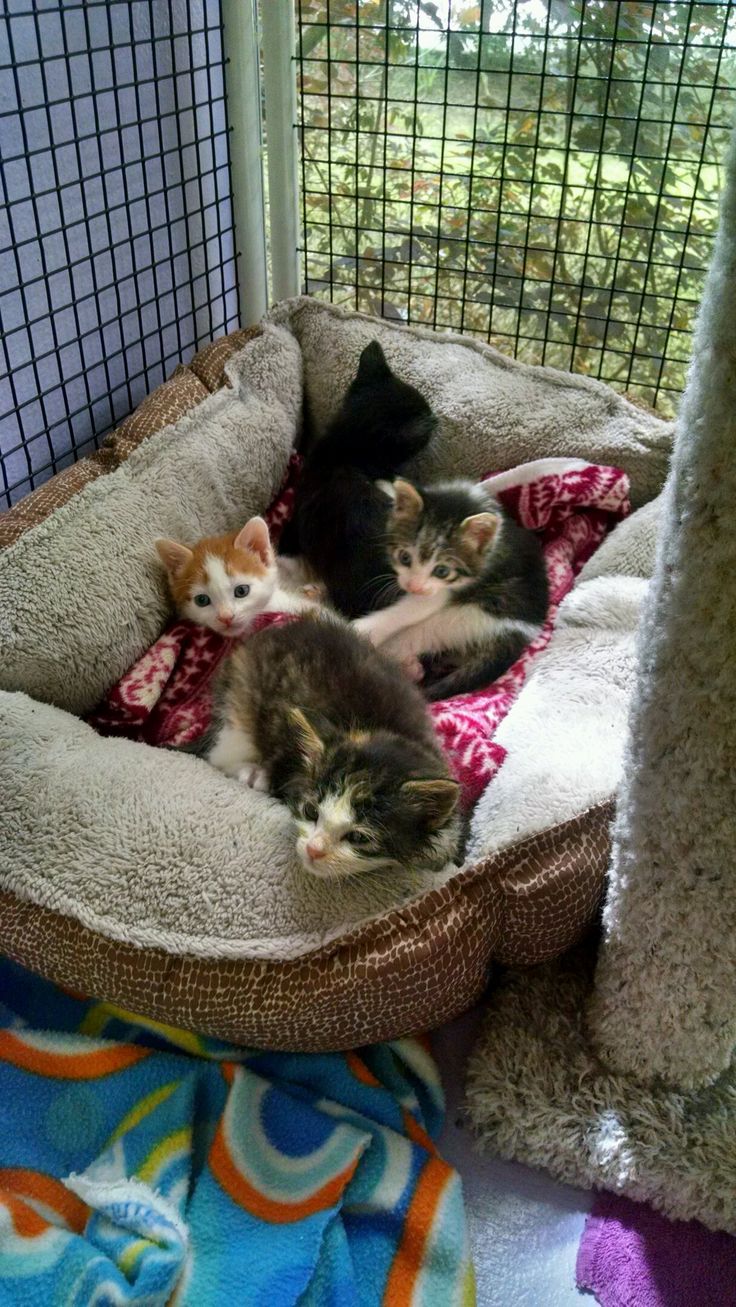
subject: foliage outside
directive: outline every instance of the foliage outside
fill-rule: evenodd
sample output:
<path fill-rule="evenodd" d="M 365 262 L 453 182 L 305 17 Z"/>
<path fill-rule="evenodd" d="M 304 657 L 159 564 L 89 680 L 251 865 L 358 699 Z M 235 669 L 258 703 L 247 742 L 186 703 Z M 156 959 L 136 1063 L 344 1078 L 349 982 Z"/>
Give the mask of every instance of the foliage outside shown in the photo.
<path fill-rule="evenodd" d="M 423 0 L 298 0 L 303 212 L 303 275 L 308 291 L 369 312 L 489 339 L 518 358 L 596 375 L 671 414 L 684 383 L 690 339 L 717 219 L 720 172 L 736 98 L 736 5 L 723 3 L 615 3 L 610 0 Z"/>

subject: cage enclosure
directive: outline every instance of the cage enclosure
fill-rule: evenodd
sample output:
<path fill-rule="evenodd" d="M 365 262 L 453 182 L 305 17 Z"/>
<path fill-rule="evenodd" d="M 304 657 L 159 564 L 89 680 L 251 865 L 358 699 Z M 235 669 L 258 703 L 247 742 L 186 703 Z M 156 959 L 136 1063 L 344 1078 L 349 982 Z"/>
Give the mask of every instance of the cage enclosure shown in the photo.
<path fill-rule="evenodd" d="M 736 11 L 728 3 L 611 3 L 606 0 L 296 0 L 267 0 L 193 0 L 185 4 L 9 0 L 0 19 L 2 207 L 0 431 L 5 508 L 70 461 L 91 450 L 151 389 L 208 339 L 259 319 L 268 302 L 300 291 L 396 320 L 466 333 L 526 360 L 598 376 L 670 416 L 683 386 L 692 326 L 715 229 L 720 170 L 736 87 Z"/>
<path fill-rule="evenodd" d="M 725 149 L 736 89 L 736 4 L 586 0 L 189 0 L 7 0 L 0 17 L 1 333 L 0 714 L 0 947 L 52 981 L 161 1021 L 269 1048 L 331 1049 L 426 1030 L 476 1001 L 495 961 L 519 969 L 492 997 L 472 1080 L 475 1125 L 493 1147 L 579 1183 L 620 1189 L 676 1215 L 736 1231 L 734 1093 L 736 901 L 733 890 L 734 584 L 736 148 Z M 337 411 L 364 349 L 376 338 L 400 377 L 413 383 L 439 418 L 430 446 L 408 470 L 420 486 L 462 474 L 515 497 L 566 579 L 540 636 L 509 669 L 498 721 L 489 704 L 445 699 L 433 721 L 488 764 L 471 799 L 464 864 L 326 880 L 305 873 L 286 806 L 161 743 L 158 716 L 181 652 L 169 598 L 153 543 L 239 530 L 246 516 L 285 508 L 281 495 L 306 412 L 318 433 Z M 600 951 L 555 962 L 593 922 L 605 898 Z M 107 713 L 131 710 L 114 739 Z"/>

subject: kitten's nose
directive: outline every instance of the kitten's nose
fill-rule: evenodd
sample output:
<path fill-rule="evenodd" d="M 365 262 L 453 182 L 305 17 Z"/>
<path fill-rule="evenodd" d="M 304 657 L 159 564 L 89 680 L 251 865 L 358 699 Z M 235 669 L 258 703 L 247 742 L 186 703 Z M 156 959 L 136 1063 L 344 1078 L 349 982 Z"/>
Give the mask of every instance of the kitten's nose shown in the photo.
<path fill-rule="evenodd" d="M 228 627 L 232 624 L 233 620 L 233 614 L 229 612 L 218 613 L 218 619 L 221 624 Z"/>
<path fill-rule="evenodd" d="M 306 845 L 306 851 L 308 856 L 312 861 L 320 859 L 326 856 L 327 852 L 323 838 L 318 836 L 308 841 Z"/>
<path fill-rule="evenodd" d="M 425 583 L 419 580 L 411 579 L 406 583 L 406 588 L 409 593 L 420 595 L 427 593 L 427 588 Z"/>

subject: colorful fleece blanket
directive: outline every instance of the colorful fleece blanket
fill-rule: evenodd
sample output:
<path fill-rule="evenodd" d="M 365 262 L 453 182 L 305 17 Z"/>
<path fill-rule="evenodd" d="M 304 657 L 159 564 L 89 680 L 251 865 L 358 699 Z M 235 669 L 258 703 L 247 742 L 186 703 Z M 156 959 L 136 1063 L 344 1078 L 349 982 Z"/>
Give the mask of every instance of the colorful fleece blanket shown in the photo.
<path fill-rule="evenodd" d="M 473 1306 L 474 1292 L 459 1176 L 437 1156 L 433 1141 L 443 1120 L 442 1090 L 434 1062 L 422 1041 L 407 1039 L 346 1054 L 275 1054 L 245 1050 L 180 1031 L 62 991 L 5 961 L 0 964 L 0 1303 L 37 1307 L 88 1307 L 91 1303 L 215 1307 L 238 1303 L 259 1307 L 425 1304 L 429 1307 Z"/>
<path fill-rule="evenodd" d="M 572 586 L 576 575 L 615 523 L 629 513 L 629 480 L 623 471 L 574 459 L 551 458 L 520 466 L 486 479 L 486 484 L 521 525 L 537 532 L 541 538 L 550 582 L 550 610 L 541 634 L 502 677 L 485 689 L 431 705 L 430 711 L 438 734 L 462 787 L 466 807 L 475 803 L 504 760 L 505 750 L 494 742 L 494 734 L 523 685 L 533 661 L 550 639 L 559 605 Z M 210 684 L 213 673 L 228 648 L 228 639 L 185 621 L 176 621 L 127 673 L 88 719 L 102 734 L 115 734 L 156 745 L 181 745 L 194 739 L 205 730 L 211 713 Z M 283 489 L 266 516 L 275 541 L 291 511 L 300 461 L 293 457 Z M 256 619 L 253 631 L 270 622 L 289 620 L 275 613 Z"/>

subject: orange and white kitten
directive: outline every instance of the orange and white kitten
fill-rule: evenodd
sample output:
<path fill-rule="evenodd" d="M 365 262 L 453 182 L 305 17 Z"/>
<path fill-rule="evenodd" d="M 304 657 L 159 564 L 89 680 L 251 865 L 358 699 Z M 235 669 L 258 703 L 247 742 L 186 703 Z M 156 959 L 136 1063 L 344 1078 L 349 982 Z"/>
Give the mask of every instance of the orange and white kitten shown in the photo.
<path fill-rule="evenodd" d="M 154 544 L 167 572 L 170 591 L 180 616 L 224 636 L 238 638 L 245 634 L 256 617 L 265 612 L 300 612 L 314 607 L 318 594 L 317 587 L 305 585 L 291 591 L 279 585 L 279 572 L 267 525 L 261 517 L 253 517 L 238 531 L 221 536 L 205 538 L 190 547 L 170 539 L 157 539 Z"/>

